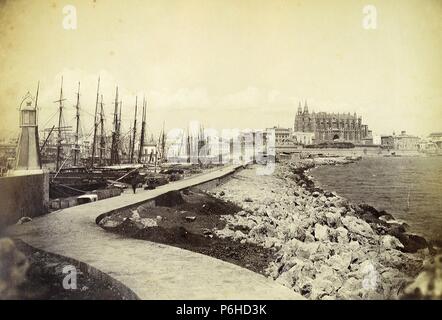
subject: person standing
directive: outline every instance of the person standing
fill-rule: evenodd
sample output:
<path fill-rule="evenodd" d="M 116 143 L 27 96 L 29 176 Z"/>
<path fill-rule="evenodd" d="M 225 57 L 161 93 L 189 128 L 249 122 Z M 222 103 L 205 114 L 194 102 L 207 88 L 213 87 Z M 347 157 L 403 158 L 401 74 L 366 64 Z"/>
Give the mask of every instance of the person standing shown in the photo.
<path fill-rule="evenodd" d="M 135 174 L 131 181 L 131 185 L 133 190 L 134 195 L 136 192 L 136 190 L 138 182 L 138 174 Z"/>

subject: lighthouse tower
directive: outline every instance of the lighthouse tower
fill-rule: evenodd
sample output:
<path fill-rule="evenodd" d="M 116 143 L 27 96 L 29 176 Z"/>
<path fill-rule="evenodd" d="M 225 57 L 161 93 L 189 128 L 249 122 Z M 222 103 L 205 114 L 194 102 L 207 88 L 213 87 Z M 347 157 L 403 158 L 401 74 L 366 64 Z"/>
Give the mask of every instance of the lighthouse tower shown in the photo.
<path fill-rule="evenodd" d="M 13 175 L 22 174 L 28 174 L 32 171 L 41 172 L 41 164 L 38 135 L 37 112 L 37 105 L 36 100 L 38 96 L 38 90 L 37 92 L 37 96 L 34 100 L 30 93 L 28 92 L 21 102 L 19 110 L 20 114 L 20 123 L 19 123 L 21 130 L 17 149 L 16 164 Z"/>

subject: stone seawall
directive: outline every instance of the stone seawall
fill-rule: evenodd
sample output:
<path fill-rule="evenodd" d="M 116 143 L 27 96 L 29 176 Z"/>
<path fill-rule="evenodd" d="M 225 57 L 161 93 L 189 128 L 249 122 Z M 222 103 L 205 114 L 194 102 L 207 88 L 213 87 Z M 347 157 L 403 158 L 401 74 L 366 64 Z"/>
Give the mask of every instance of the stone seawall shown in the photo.
<path fill-rule="evenodd" d="M 34 217 L 39 216 L 47 212 L 49 199 L 49 173 L 41 173 L 39 174 L 35 174 L 15 176 L 3 177 L 0 178 L 0 229 L 8 225 L 15 223 L 22 217 Z"/>

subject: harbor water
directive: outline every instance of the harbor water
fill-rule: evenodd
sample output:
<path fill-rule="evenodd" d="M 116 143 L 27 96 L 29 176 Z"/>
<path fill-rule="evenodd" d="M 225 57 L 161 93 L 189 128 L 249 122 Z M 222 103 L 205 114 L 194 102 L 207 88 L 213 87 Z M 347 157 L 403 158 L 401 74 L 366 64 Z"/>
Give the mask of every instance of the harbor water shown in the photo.
<path fill-rule="evenodd" d="M 364 202 L 373 206 L 380 210 L 385 210 L 397 219 L 402 220 L 409 225 L 409 232 L 420 234 L 428 239 L 442 240 L 442 157 L 368 157 L 357 162 L 341 166 L 321 166 L 312 170 L 310 174 L 318 185 L 327 190 L 334 191 L 355 203 Z"/>

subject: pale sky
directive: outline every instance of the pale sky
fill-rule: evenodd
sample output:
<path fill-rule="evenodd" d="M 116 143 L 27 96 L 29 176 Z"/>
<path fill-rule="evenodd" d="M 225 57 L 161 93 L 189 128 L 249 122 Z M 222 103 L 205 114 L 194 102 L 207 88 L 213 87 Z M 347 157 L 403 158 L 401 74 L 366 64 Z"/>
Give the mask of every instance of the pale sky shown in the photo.
<path fill-rule="evenodd" d="M 97 77 L 101 76 L 108 130 L 111 126 L 115 86 L 119 85 L 123 101 L 123 126 L 127 131 L 132 120 L 136 93 L 140 101 L 145 94 L 149 101 L 147 119 L 149 128 L 157 132 L 165 119 L 167 128 L 186 128 L 189 121 L 196 120 L 210 128 L 259 128 L 277 126 L 292 127 L 299 100 L 307 100 L 310 110 L 330 112 L 357 112 L 377 135 L 403 130 L 422 136 L 434 131 L 442 131 L 442 0 L 381 0 L 377 1 L 341 0 L 336 1 L 324 0 L 287 1 L 275 0 L 138 0 L 55 1 L 35 0 L 0 0 L 0 135 L 18 129 L 18 104 L 29 89 L 33 94 L 40 80 L 40 126 L 54 124 L 47 119 L 56 111 L 61 76 L 64 75 L 65 121 L 73 125 L 76 84 L 81 81 L 81 102 L 84 131 L 90 131 L 95 104 Z M 373 4 L 377 10 L 377 30 L 365 30 L 362 26 L 363 6 Z M 78 21 L 77 30 L 64 30 L 63 25 L 63 7 L 68 4 L 76 7 Z"/>

